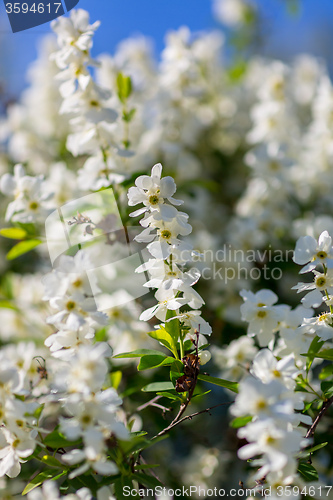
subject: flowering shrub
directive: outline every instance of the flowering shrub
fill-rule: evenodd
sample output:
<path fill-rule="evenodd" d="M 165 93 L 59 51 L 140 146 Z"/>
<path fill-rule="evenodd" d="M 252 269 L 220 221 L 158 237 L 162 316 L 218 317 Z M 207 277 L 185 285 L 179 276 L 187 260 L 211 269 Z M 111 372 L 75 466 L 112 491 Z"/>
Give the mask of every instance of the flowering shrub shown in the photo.
<path fill-rule="evenodd" d="M 150 45 L 144 37 L 122 42 L 116 54 L 92 58 L 91 51 L 99 21 L 90 25 L 89 14 L 79 8 L 51 23 L 56 38 L 46 38 L 39 58 L 30 71 L 30 85 L 19 102 L 10 105 L 2 122 L 1 183 L 3 217 L 6 226 L 0 230 L 7 259 L 2 259 L 0 290 L 0 473 L 3 498 L 108 500 L 163 491 L 166 499 L 181 485 L 200 497 L 217 487 L 239 487 L 239 496 L 270 498 L 314 498 L 329 494 L 333 459 L 329 430 L 332 421 L 333 257 L 331 202 L 332 83 L 323 64 L 309 56 L 300 56 L 292 65 L 251 56 L 245 60 L 241 42 L 238 46 L 240 65 L 221 61 L 223 35 L 218 31 L 193 36 L 186 27 L 169 34 L 159 65 L 152 58 Z M 242 0 L 218 0 L 214 7 L 217 18 L 230 25 L 249 48 L 258 21 L 256 5 Z M 296 284 L 297 265 L 310 281 Z"/>

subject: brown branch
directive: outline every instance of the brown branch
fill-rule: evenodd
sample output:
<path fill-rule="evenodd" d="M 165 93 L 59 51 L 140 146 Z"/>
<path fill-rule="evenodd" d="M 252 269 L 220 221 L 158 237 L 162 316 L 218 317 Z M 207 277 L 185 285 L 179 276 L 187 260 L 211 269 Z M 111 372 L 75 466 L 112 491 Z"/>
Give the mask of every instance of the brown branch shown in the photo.
<path fill-rule="evenodd" d="M 309 438 L 313 436 L 318 425 L 321 419 L 324 415 L 328 409 L 333 403 L 333 396 L 332 396 L 327 400 L 325 401 L 320 411 L 307 432 L 306 436 L 304 437 Z"/>

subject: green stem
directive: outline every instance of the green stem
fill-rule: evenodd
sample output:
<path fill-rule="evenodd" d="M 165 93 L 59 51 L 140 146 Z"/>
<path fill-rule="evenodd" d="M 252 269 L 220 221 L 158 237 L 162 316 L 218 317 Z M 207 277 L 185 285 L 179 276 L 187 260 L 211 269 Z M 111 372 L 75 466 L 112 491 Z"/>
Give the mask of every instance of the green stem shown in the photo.
<path fill-rule="evenodd" d="M 329 295 L 327 289 L 325 289 L 325 294 L 328 300 L 330 300 Z M 333 314 L 333 307 L 330 303 L 329 307 L 330 309 L 330 313 Z"/>
<path fill-rule="evenodd" d="M 304 379 L 304 381 L 306 385 L 314 395 L 315 395 L 320 399 L 324 401 L 325 401 L 325 398 L 317 393 L 312 387 L 308 381 Z"/>

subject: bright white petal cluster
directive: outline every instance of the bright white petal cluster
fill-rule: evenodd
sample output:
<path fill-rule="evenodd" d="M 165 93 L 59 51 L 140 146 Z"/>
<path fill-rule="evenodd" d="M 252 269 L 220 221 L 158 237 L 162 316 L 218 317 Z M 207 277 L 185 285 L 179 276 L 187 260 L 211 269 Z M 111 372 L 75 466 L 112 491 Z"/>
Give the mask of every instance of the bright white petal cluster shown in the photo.
<path fill-rule="evenodd" d="M 277 302 L 278 298 L 275 293 L 270 290 L 261 290 L 255 294 L 250 291 L 242 290 L 240 294 L 244 301 L 241 307 L 242 319 L 248 322 L 248 335 L 253 336 L 257 335 L 261 346 L 267 346 L 272 339 L 274 333 L 277 329 L 281 314 L 280 308 L 274 304 Z"/>
<path fill-rule="evenodd" d="M 92 294 L 90 281 L 88 280 L 87 271 L 93 267 L 87 255 L 84 250 L 79 250 L 74 257 L 66 256 L 61 256 L 59 260 L 59 265 L 50 273 L 43 278 L 43 282 L 45 289 L 44 300 L 49 300 L 51 307 L 58 312 L 48 317 L 47 322 L 56 326 L 60 330 L 69 331 L 76 331 L 80 336 L 82 333 L 81 328 L 98 324 L 106 324 L 107 320 L 107 316 L 101 312 L 97 311 L 95 301 Z M 85 330 L 84 337 L 91 334 L 89 331 Z"/>
<path fill-rule="evenodd" d="M 109 106 L 108 102 L 111 96 L 110 91 L 97 85 L 92 76 L 88 66 L 98 66 L 98 62 L 93 60 L 90 55 L 93 35 L 100 23 L 89 24 L 89 13 L 81 9 L 71 11 L 70 18 L 62 17 L 52 22 L 52 27 L 57 35 L 59 50 L 52 55 L 61 71 L 56 77 L 61 81 L 60 90 L 63 100 L 60 110 L 60 114 L 65 114 L 69 116 L 72 133 L 67 137 L 67 149 L 75 156 L 86 154 L 90 155 L 83 167 L 79 172 L 78 183 L 80 188 L 85 190 L 101 188 L 115 182 L 121 182 L 125 177 L 117 172 L 115 163 L 112 157 L 123 149 L 116 144 L 114 130 L 114 123 L 118 116 L 117 112 Z"/>
<path fill-rule="evenodd" d="M 132 213 L 131 217 L 144 214 L 144 218 L 139 222 L 145 229 L 135 238 L 139 242 L 148 243 L 147 248 L 153 258 L 149 260 L 138 268 L 136 272 L 148 272 L 150 279 L 144 286 L 158 289 L 155 294 L 158 304 L 148 309 L 141 314 L 140 319 L 146 321 L 155 316 L 162 322 L 168 321 L 167 315 L 169 311 L 179 319 L 190 335 L 197 331 L 208 336 L 212 331 L 207 322 L 201 318 L 199 309 L 205 303 L 198 293 L 192 288 L 200 277 L 200 273 L 196 270 L 183 271 L 184 267 L 192 260 L 193 247 L 178 237 L 190 234 L 192 229 L 188 222 L 188 215 L 177 210 L 174 205 L 178 205 L 182 203 L 172 197 L 176 190 L 175 181 L 170 177 L 161 177 L 162 171 L 162 164 L 157 164 L 152 167 L 151 176 L 141 176 L 136 181 L 136 187 L 130 188 L 128 193 L 129 205 L 133 206 L 143 202 L 144 207 Z"/>
<path fill-rule="evenodd" d="M 249 415 L 253 417 L 252 421 L 238 431 L 238 436 L 249 442 L 239 450 L 239 458 L 246 459 L 262 456 L 260 462 L 261 468 L 255 473 L 255 478 L 259 479 L 266 476 L 267 482 L 269 473 L 279 473 L 283 476 L 291 476 L 292 480 L 296 477 L 297 465 L 296 455 L 307 442 L 303 437 L 301 430 L 298 426 L 300 422 L 311 424 L 311 419 L 295 412 L 303 407 L 302 397 L 297 393 L 293 392 L 295 385 L 295 379 L 299 371 L 295 366 L 293 355 L 278 361 L 269 349 L 263 349 L 254 358 L 251 371 L 253 377 L 247 377 L 240 382 L 239 393 L 234 404 L 231 409 L 231 413 L 237 417 Z"/>
<path fill-rule="evenodd" d="M 6 221 L 20 222 L 23 223 L 39 222 L 44 221 L 48 213 L 48 208 L 47 201 L 53 196 L 46 188 L 46 184 L 43 176 L 38 176 L 34 177 L 26 175 L 24 167 L 19 164 L 14 167 L 14 175 L 8 174 L 4 174 L 1 179 L 0 185 L 0 189 L 3 194 L 14 197 L 14 201 L 9 204 L 6 213 Z"/>
<path fill-rule="evenodd" d="M 329 341 L 333 340 L 333 311 L 332 307 L 333 301 L 333 271 L 332 267 L 333 263 L 332 259 L 333 255 L 332 239 L 327 231 L 322 231 L 317 242 L 312 236 L 301 237 L 297 241 L 294 258 L 295 262 L 301 265 L 307 264 L 301 269 L 300 273 L 312 272 L 314 278 L 312 282 L 308 283 L 299 283 L 293 287 L 299 292 L 309 291 L 301 300 L 302 304 L 307 308 L 311 307 L 318 308 L 324 303 L 330 308 L 329 312 L 323 312 L 314 318 L 304 318 L 301 326 L 301 330 L 304 335 L 317 336 L 324 341 Z M 321 267 L 321 273 L 314 268 L 319 266 Z"/>

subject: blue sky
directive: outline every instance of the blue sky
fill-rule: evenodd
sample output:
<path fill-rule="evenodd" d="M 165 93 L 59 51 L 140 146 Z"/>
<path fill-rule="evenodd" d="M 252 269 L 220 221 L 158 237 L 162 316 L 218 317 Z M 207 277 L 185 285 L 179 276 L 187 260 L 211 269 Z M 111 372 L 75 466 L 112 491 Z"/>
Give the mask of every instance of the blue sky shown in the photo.
<path fill-rule="evenodd" d="M 120 40 L 133 34 L 142 33 L 153 39 L 157 56 L 163 47 L 165 33 L 171 29 L 176 29 L 186 23 L 193 31 L 210 29 L 218 27 L 211 14 L 211 0 L 80 0 L 79 6 L 90 11 L 92 21 L 99 19 L 103 22 L 95 37 L 94 55 L 104 51 L 113 52 Z M 286 15 L 285 0 L 256 0 L 265 20 L 265 43 L 263 49 L 265 54 L 289 59 L 296 53 L 307 51 L 323 57 L 333 67 L 333 0 L 303 0 L 300 14 L 294 17 Z M 19 33 L 13 34 L 4 10 L 4 4 L 0 1 L 0 43 L 2 47 L 0 53 L 1 75 L 11 95 L 16 95 L 25 85 L 25 72 L 28 65 L 36 56 L 36 46 L 39 38 L 51 30 L 48 24 Z"/>

